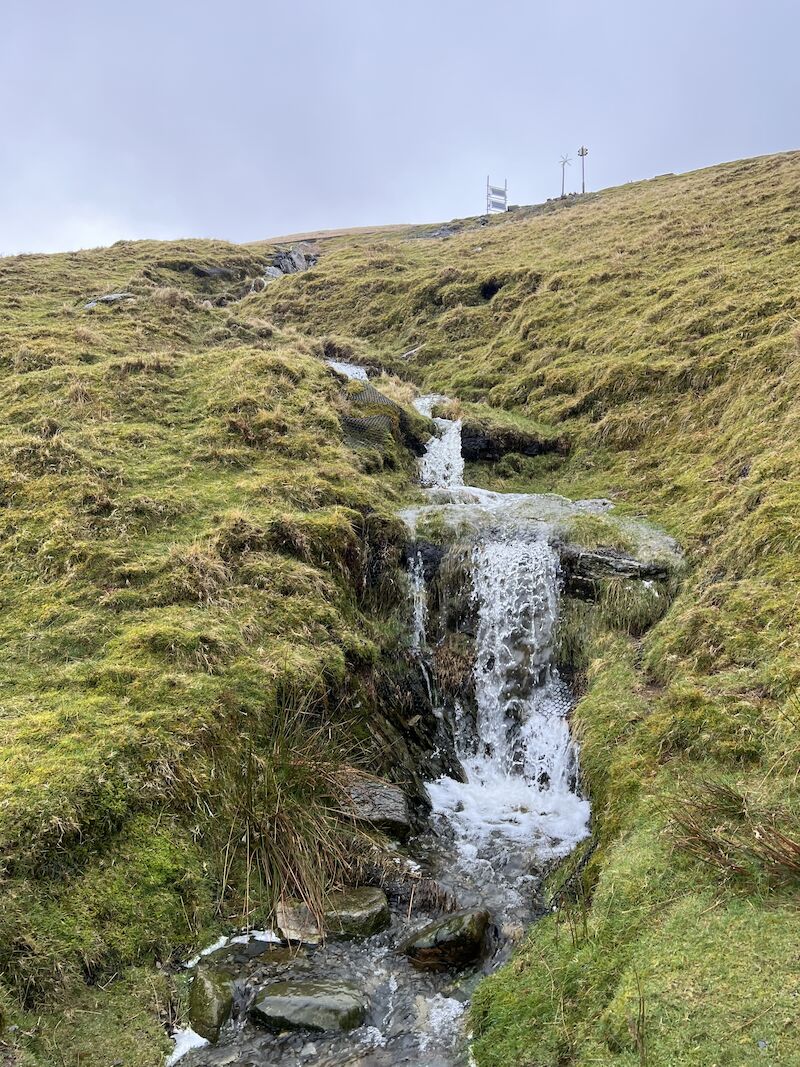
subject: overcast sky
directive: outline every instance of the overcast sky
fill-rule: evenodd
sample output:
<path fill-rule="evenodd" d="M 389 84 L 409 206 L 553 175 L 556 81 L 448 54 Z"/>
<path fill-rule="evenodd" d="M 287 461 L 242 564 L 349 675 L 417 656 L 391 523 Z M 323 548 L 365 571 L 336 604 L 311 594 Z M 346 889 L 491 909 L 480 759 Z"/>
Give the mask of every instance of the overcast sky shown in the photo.
<path fill-rule="evenodd" d="M 487 172 L 500 183 L 507 176 L 511 203 L 532 203 L 560 193 L 559 157 L 566 152 L 576 160 L 568 172 L 568 189 L 579 183 L 578 146 L 588 145 L 587 184 L 592 188 L 800 146 L 800 1 L 789 0 L 330 0 L 0 0 L 0 254 L 90 247 L 122 238 L 208 236 L 244 241 L 308 230 L 380 223 L 442 220 L 482 212 Z"/>

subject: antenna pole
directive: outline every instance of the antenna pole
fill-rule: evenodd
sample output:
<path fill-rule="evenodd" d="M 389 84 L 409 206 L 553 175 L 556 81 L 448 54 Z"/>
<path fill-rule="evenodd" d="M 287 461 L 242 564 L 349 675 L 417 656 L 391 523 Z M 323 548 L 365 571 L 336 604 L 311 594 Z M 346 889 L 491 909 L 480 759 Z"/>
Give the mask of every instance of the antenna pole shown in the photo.
<path fill-rule="evenodd" d="M 588 154 L 588 148 L 585 146 L 581 146 L 578 152 L 579 157 L 581 158 L 582 176 L 582 195 L 585 195 L 585 159 Z"/>

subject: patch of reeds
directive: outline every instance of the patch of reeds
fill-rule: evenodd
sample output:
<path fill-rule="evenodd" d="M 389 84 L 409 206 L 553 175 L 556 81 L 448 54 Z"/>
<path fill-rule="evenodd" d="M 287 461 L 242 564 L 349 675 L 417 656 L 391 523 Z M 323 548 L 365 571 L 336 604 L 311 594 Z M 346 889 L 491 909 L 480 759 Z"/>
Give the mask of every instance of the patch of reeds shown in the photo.
<path fill-rule="evenodd" d="M 783 886 L 800 882 L 800 822 L 795 812 L 773 805 L 766 805 L 737 787 L 721 780 L 701 778 L 681 796 L 673 798 L 671 816 L 673 839 L 678 846 L 703 863 L 715 867 L 727 877 L 741 879 L 749 883 Z"/>

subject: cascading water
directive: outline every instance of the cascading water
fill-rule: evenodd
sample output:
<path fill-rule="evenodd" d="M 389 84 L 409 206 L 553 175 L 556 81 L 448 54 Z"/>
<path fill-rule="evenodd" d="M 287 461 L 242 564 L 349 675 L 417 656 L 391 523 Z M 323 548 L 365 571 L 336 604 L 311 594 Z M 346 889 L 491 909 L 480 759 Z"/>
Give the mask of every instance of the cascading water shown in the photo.
<path fill-rule="evenodd" d="M 409 576 L 411 584 L 413 614 L 412 649 L 419 650 L 424 642 L 427 619 L 427 598 L 425 584 L 423 559 L 417 552 L 409 564 Z"/>
<path fill-rule="evenodd" d="M 461 421 L 435 417 L 433 420 L 439 432 L 438 436 L 432 438 L 421 461 L 420 468 L 420 479 L 424 487 L 435 488 L 449 488 L 463 485 L 464 462 L 461 452 Z M 447 399 L 438 395 L 429 395 L 417 399 L 415 406 L 419 412 L 427 417 L 432 417 L 432 412 L 436 404 Z"/>
<path fill-rule="evenodd" d="M 448 467 L 437 461 L 427 467 L 423 458 L 421 470 L 438 472 L 431 489 L 459 491 L 439 507 L 453 511 L 491 513 L 490 533 L 478 537 L 470 551 L 468 561 L 477 613 L 474 674 L 476 714 L 474 718 L 457 707 L 454 726 L 456 746 L 467 781 L 444 777 L 427 785 L 441 833 L 451 836 L 453 852 L 448 865 L 463 889 L 465 883 L 472 886 L 471 896 L 490 905 L 499 921 L 511 919 L 530 887 L 530 870 L 548 859 L 566 854 L 587 834 L 589 803 L 576 794 L 577 761 L 567 722 L 572 697 L 553 664 L 554 635 L 558 611 L 558 556 L 547 541 L 547 524 L 521 521 L 519 514 L 525 496 L 516 494 L 508 498 L 463 486 L 460 474 L 451 480 Z M 460 423 L 450 422 L 429 447 L 429 452 L 441 452 L 442 442 L 457 438 L 460 452 Z M 431 410 L 431 398 L 423 398 L 417 406 L 424 414 Z M 507 502 L 515 507 L 513 520 L 502 512 Z M 417 602 L 421 592 L 415 588 L 415 625 L 419 629 Z"/>
<path fill-rule="evenodd" d="M 433 511 L 452 518 L 475 533 L 466 555 L 477 622 L 475 632 L 474 709 L 459 705 L 436 710 L 442 724 L 450 720 L 465 781 L 445 776 L 427 784 L 433 811 L 432 830 L 408 843 L 418 870 L 438 879 L 463 908 L 487 908 L 498 927 L 507 932 L 534 917 L 541 863 L 568 852 L 586 833 L 590 806 L 576 792 L 576 759 L 567 724 L 571 697 L 554 664 L 554 634 L 558 611 L 558 558 L 548 542 L 549 518 L 580 506 L 553 497 L 529 510 L 533 496 L 493 493 L 464 485 L 458 420 L 436 419 L 437 432 L 419 466 L 431 503 L 404 515 L 413 530 L 418 515 Z M 424 1062 L 429 1067 L 465 1067 L 470 1061 L 463 1021 L 470 992 L 479 976 L 495 967 L 504 953 L 502 938 L 489 957 L 467 975 L 416 970 L 396 948 L 404 936 L 436 915 L 411 906 L 394 909 L 390 928 L 362 941 L 330 941 L 320 946 L 237 959 L 238 987 L 245 995 L 280 977 L 354 982 L 370 1000 L 366 1023 L 349 1033 L 265 1033 L 241 1016 L 218 1046 L 189 1051 L 198 1035 L 183 1031 L 175 1056 L 189 1067 L 307 1064 L 316 1067 L 387 1067 Z M 412 644 L 428 680 L 426 634 L 429 618 L 423 557 L 416 552 L 408 565 L 412 594 Z M 362 378 L 364 368 L 330 363 L 336 373 Z M 416 405 L 427 416 L 441 397 L 423 397 Z"/>

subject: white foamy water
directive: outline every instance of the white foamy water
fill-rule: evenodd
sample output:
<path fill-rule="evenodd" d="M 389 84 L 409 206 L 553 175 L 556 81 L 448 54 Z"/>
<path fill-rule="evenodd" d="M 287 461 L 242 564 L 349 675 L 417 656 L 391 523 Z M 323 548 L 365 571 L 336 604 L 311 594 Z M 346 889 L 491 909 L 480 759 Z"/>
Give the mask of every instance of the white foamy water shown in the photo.
<path fill-rule="evenodd" d="M 478 618 L 474 675 L 477 714 L 475 718 L 455 707 L 455 744 L 467 779 L 464 783 L 445 777 L 427 784 L 434 811 L 453 837 L 455 878 L 482 888 L 487 903 L 505 912 L 519 902 L 530 879 L 526 875 L 538 862 L 567 854 L 588 833 L 589 803 L 577 794 L 577 759 L 568 724 L 571 696 L 553 664 L 554 636 L 558 613 L 558 556 L 547 541 L 554 520 L 578 509 L 604 510 L 607 502 L 583 502 L 577 506 L 566 499 L 496 493 L 464 485 L 460 421 L 437 419 L 440 435 L 430 442 L 419 468 L 432 503 L 405 516 L 412 525 L 421 513 L 439 512 L 467 523 L 478 535 L 469 560 Z M 414 597 L 414 641 L 424 641 L 424 624 L 420 626 L 424 590 L 420 590 L 421 560 L 410 567 Z M 427 416 L 444 397 L 427 395 L 416 402 L 417 409 Z"/>
<path fill-rule="evenodd" d="M 326 358 L 325 362 L 331 369 L 349 379 L 363 381 L 368 381 L 368 375 L 366 370 L 362 367 L 355 364 Z"/>
<path fill-rule="evenodd" d="M 449 488 L 463 485 L 464 462 L 461 453 L 461 420 L 433 419 L 439 433 L 428 444 L 420 465 L 420 479 L 423 485 L 432 488 Z M 429 418 L 435 405 L 446 399 L 437 393 L 417 398 L 414 402 L 416 411 Z"/>
<path fill-rule="evenodd" d="M 424 644 L 427 619 L 427 593 L 425 584 L 423 563 L 421 555 L 417 553 L 409 565 L 409 576 L 411 585 L 413 613 L 412 649 L 419 650 Z"/>
<path fill-rule="evenodd" d="M 589 802 L 576 795 L 577 763 L 567 718 L 571 705 L 570 693 L 552 664 L 554 632 L 558 611 L 557 556 L 545 539 L 526 541 L 485 541 L 477 544 L 472 551 L 472 580 L 479 611 L 474 675 L 477 716 L 475 722 L 461 710 L 455 721 L 457 750 L 468 781 L 462 783 L 445 777 L 427 785 L 435 813 L 447 820 L 455 835 L 458 864 L 474 869 L 481 862 L 491 868 L 490 881 L 501 900 L 512 904 L 521 886 L 502 886 L 502 869 L 523 870 L 528 864 L 525 853 L 537 861 L 567 854 L 587 833 Z"/>

